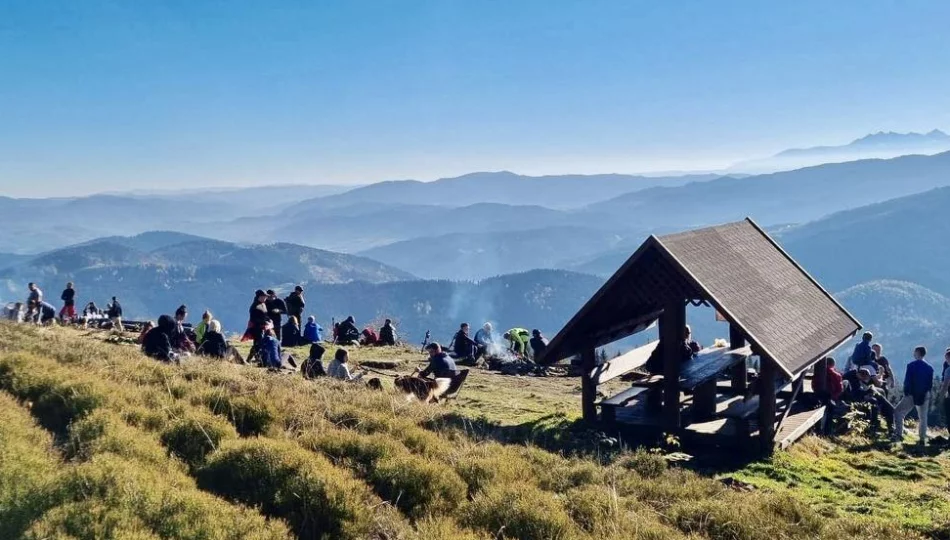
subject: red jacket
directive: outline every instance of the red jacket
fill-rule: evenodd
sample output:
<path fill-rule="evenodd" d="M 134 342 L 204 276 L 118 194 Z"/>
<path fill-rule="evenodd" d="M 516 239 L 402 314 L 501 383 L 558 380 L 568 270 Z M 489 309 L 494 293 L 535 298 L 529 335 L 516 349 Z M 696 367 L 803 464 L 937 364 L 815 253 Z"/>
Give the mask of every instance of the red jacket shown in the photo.
<path fill-rule="evenodd" d="M 825 374 L 827 387 L 827 390 L 832 400 L 838 400 L 843 392 L 843 376 L 834 368 L 832 367 L 827 369 Z"/>

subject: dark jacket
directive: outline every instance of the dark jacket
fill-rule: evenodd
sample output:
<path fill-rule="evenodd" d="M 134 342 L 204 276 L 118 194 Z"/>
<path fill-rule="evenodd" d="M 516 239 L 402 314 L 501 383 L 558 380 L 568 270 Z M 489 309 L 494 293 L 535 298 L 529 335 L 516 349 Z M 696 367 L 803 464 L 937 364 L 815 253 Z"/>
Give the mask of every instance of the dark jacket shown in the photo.
<path fill-rule="evenodd" d="M 873 351 L 871 348 L 871 342 L 863 340 L 861 342 L 855 345 L 851 358 L 852 363 L 857 366 L 862 366 L 871 362 L 873 358 Z"/>
<path fill-rule="evenodd" d="M 907 366 L 903 389 L 904 395 L 908 395 L 913 397 L 915 405 L 923 405 L 927 395 L 932 389 L 933 384 L 934 372 L 933 368 L 924 360 L 915 360 Z"/>
<path fill-rule="evenodd" d="M 285 300 L 285 311 L 290 315 L 298 316 L 298 320 L 301 320 L 304 310 L 306 304 L 302 294 L 295 291 L 288 296 Z"/>
<path fill-rule="evenodd" d="M 338 329 L 337 340 L 339 343 L 356 342 L 360 339 L 360 330 L 356 327 L 355 322 L 349 318 L 338 324 Z"/>
<path fill-rule="evenodd" d="M 385 325 L 380 329 L 379 333 L 379 337 L 378 344 L 386 346 L 392 346 L 396 345 L 397 340 L 395 330 L 393 325 Z"/>
<path fill-rule="evenodd" d="M 420 374 L 421 377 L 427 377 L 433 374 L 435 378 L 454 378 L 458 373 L 458 369 L 453 359 L 444 352 L 442 352 L 430 358 L 429 364 Z"/>
<path fill-rule="evenodd" d="M 664 369 L 662 356 L 663 352 L 663 344 L 661 340 L 648 359 L 645 366 L 649 373 L 654 374 L 662 374 Z M 687 341 L 680 341 L 678 355 L 682 364 L 692 359 L 695 353 L 692 346 Z"/>
<path fill-rule="evenodd" d="M 542 337 L 532 337 L 530 341 L 530 345 L 533 350 L 534 358 L 539 360 L 545 351 L 548 344 L 547 340 Z"/>
<path fill-rule="evenodd" d="M 453 339 L 452 348 L 458 358 L 464 358 L 473 357 L 477 349 L 477 344 L 473 339 L 460 330 L 455 335 Z"/>
<path fill-rule="evenodd" d="M 225 358 L 228 352 L 229 346 L 226 340 L 222 334 L 217 332 L 213 332 L 209 330 L 205 334 L 201 345 L 198 349 L 197 354 L 217 358 Z"/>
<path fill-rule="evenodd" d="M 174 328 L 175 324 L 174 320 L 168 315 L 162 315 L 158 321 L 158 325 L 147 333 L 143 342 L 142 348 L 144 353 L 150 357 L 167 362 L 172 360 L 174 356 L 174 352 L 171 345 L 170 335 Z"/>
<path fill-rule="evenodd" d="M 301 335 L 300 327 L 289 320 L 282 328 L 281 341 L 281 345 L 284 347 L 297 347 L 303 343 L 303 339 Z"/>
<path fill-rule="evenodd" d="M 63 291 L 61 296 L 61 300 L 63 300 L 65 306 L 70 307 L 75 306 L 75 290 L 67 288 Z"/>
<path fill-rule="evenodd" d="M 108 317 L 113 318 L 122 317 L 123 313 L 121 305 L 118 301 L 113 301 L 109 308 L 108 313 L 107 312 Z"/>
<path fill-rule="evenodd" d="M 41 315 L 40 320 L 44 322 L 54 319 L 56 316 L 56 310 L 54 306 L 46 302 L 41 302 L 39 307 Z"/>
<path fill-rule="evenodd" d="M 276 297 L 275 298 L 266 300 L 265 304 L 269 317 L 273 322 L 276 329 L 281 326 L 282 315 L 288 312 L 288 308 L 284 300 Z"/>
<path fill-rule="evenodd" d="M 263 328 L 270 319 L 265 303 L 258 303 L 255 301 L 249 309 L 249 320 L 252 326 L 258 329 Z"/>

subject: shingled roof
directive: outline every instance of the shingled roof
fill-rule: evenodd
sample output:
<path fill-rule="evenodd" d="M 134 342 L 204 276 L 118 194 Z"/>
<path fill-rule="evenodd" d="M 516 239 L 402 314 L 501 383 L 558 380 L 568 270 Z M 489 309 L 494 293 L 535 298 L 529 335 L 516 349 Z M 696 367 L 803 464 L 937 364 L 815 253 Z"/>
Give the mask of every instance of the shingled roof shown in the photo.
<path fill-rule="evenodd" d="M 545 362 L 555 361 L 612 342 L 640 331 L 656 320 L 667 302 L 675 298 L 707 302 L 741 330 L 753 344 L 790 376 L 796 375 L 855 334 L 862 326 L 760 228 L 750 219 L 738 222 L 648 239 L 553 339 L 544 357 Z"/>

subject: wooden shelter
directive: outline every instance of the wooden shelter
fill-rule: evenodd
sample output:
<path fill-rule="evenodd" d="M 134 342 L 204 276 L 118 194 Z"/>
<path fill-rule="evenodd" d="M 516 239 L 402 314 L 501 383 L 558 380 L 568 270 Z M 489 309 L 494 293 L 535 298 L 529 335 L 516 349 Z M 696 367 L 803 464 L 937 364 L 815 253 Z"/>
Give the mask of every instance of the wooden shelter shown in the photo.
<path fill-rule="evenodd" d="M 751 219 L 738 222 L 664 236 L 651 236 L 555 336 L 541 361 L 547 364 L 580 354 L 582 361 L 582 407 L 585 420 L 599 420 L 629 427 L 660 430 L 685 436 L 710 437 L 746 445 L 755 436 L 766 450 L 791 443 L 821 419 L 824 410 L 796 406 L 809 367 L 853 336 L 862 326 Z M 683 352 L 687 304 L 712 306 L 729 326 L 729 347 L 703 350 L 685 362 Z M 641 331 L 658 322 L 660 339 L 598 366 L 595 349 Z M 597 386 L 644 366 L 656 348 L 663 367 L 641 377 L 620 393 L 596 403 Z M 758 356 L 758 370 L 749 370 L 749 357 Z"/>

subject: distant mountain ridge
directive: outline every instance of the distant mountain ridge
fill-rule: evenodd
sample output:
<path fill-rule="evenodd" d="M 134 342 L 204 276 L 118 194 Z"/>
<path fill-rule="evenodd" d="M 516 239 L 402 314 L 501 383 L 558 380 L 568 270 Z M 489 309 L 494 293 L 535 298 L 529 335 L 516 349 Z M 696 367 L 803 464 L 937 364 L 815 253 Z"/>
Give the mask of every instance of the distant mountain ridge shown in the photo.
<path fill-rule="evenodd" d="M 761 173 L 790 170 L 827 163 L 835 163 L 865 159 L 886 159 L 913 154 L 930 155 L 950 150 L 950 135 L 937 128 L 926 133 L 907 132 L 903 133 L 879 131 L 853 140 L 848 144 L 787 149 L 767 158 L 744 161 L 736 164 L 728 169 L 732 172 Z"/>

